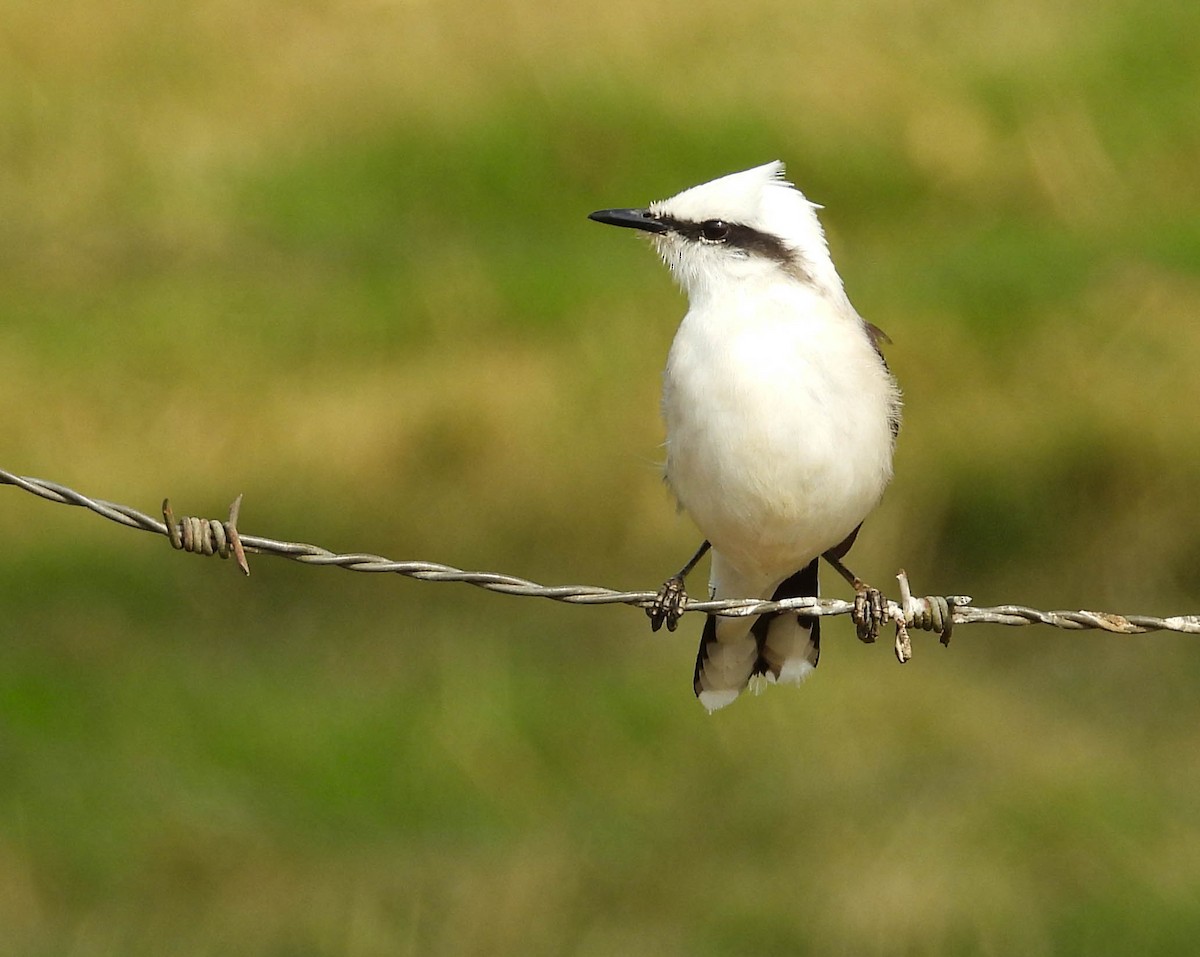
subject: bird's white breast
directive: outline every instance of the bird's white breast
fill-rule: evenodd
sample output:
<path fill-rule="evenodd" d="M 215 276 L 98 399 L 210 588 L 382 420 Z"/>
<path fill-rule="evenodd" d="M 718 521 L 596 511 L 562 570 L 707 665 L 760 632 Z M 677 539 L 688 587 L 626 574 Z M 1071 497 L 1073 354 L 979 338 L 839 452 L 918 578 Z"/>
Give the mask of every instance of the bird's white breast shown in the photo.
<path fill-rule="evenodd" d="M 672 345 L 664 380 L 663 410 L 667 428 L 667 478 L 678 499 L 717 551 L 748 574 L 786 575 L 844 539 L 877 503 L 891 475 L 891 414 L 898 399 L 894 383 L 848 303 L 833 301 L 815 290 L 795 283 L 772 289 L 732 289 L 726 294 L 707 297 L 688 312 Z"/>

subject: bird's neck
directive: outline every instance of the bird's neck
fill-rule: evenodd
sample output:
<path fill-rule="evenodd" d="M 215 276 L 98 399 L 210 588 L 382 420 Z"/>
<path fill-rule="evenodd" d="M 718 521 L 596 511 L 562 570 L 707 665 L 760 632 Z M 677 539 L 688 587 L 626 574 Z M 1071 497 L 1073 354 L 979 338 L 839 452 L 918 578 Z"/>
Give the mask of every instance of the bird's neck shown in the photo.
<path fill-rule="evenodd" d="M 717 311 L 755 309 L 774 304 L 783 309 L 800 309 L 823 306 L 841 310 L 850 308 L 839 277 L 831 267 L 829 276 L 795 275 L 778 271 L 734 277 L 696 277 L 698 281 L 686 284 L 685 288 L 691 310 Z"/>

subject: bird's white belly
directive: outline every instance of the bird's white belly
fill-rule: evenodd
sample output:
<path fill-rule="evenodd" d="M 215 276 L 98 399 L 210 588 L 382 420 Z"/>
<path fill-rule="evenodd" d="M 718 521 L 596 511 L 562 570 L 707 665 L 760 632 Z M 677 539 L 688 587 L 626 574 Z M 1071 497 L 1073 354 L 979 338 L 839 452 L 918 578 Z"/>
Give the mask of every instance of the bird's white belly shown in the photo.
<path fill-rule="evenodd" d="M 891 474 L 890 403 L 895 400 L 890 377 L 859 330 L 822 322 L 764 322 L 731 336 L 716 330 L 689 328 L 685 319 L 672 350 L 665 379 L 664 411 L 667 427 L 667 478 L 677 497 L 702 532 L 727 561 L 749 574 L 786 575 L 843 540 L 877 503 Z"/>

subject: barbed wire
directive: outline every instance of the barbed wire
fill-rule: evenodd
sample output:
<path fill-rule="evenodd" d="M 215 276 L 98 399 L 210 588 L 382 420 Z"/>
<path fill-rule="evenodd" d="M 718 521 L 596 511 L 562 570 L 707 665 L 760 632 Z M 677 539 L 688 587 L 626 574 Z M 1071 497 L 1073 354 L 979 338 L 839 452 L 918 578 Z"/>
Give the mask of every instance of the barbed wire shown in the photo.
<path fill-rule="evenodd" d="M 205 554 L 234 557 L 244 574 L 249 575 L 245 552 L 274 555 L 310 565 L 339 567 L 350 571 L 395 574 L 424 581 L 464 583 L 502 594 L 538 597 L 579 605 L 624 604 L 646 609 L 658 598 L 658 591 L 620 591 L 599 586 L 581 585 L 547 586 L 515 576 L 492 572 L 468 571 L 439 563 L 423 561 L 398 561 L 370 553 L 338 553 L 313 544 L 290 542 L 243 534 L 237 528 L 241 496 L 234 501 L 227 522 L 187 517 L 175 520 L 169 501 L 164 500 L 162 520 L 130 507 L 87 496 L 60 484 L 0 471 L 0 483 L 17 487 L 48 501 L 82 507 L 122 525 L 168 537 L 174 548 Z M 885 617 L 897 624 L 896 654 L 903 661 L 912 656 L 906 628 L 914 627 L 939 633 L 946 644 L 953 626 L 982 623 L 1021 626 L 1041 624 L 1068 630 L 1097 630 L 1128 635 L 1159 631 L 1200 634 L 1200 615 L 1161 617 L 1088 611 L 1044 611 L 1016 604 L 976 608 L 968 595 L 912 597 L 905 572 L 898 573 L 901 601 L 885 600 Z M 772 601 L 753 599 L 686 600 L 681 611 L 738 617 L 787 611 L 822 617 L 854 614 L 853 601 L 807 597 Z"/>

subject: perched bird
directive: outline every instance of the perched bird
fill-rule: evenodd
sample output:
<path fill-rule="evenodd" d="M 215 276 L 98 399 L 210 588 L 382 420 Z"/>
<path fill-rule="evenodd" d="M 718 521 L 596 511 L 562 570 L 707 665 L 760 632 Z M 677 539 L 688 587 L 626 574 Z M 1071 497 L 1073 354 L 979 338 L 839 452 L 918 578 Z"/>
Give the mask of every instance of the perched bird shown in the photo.
<path fill-rule="evenodd" d="M 712 544 L 710 587 L 713 598 L 781 598 L 818 595 L 818 563 L 822 556 L 855 587 L 858 637 L 873 641 L 883 612 L 882 598 L 840 563 L 891 478 L 893 448 L 900 417 L 900 393 L 879 348 L 886 335 L 856 314 L 832 262 L 814 205 L 786 180 L 782 163 L 774 162 L 698 185 L 645 208 L 607 209 L 590 214 L 592 220 L 646 232 L 688 297 L 689 307 L 671 346 L 664 376 L 662 411 L 666 427 L 666 481 L 706 539 L 694 558 L 667 582 L 651 615 L 655 629 L 665 621 L 672 631 L 685 601 L 682 580 Z M 710 711 L 732 703 L 756 674 L 780 683 L 799 683 L 818 665 L 820 618 L 783 613 L 758 617 L 707 617 L 696 661 L 693 691 Z"/>

